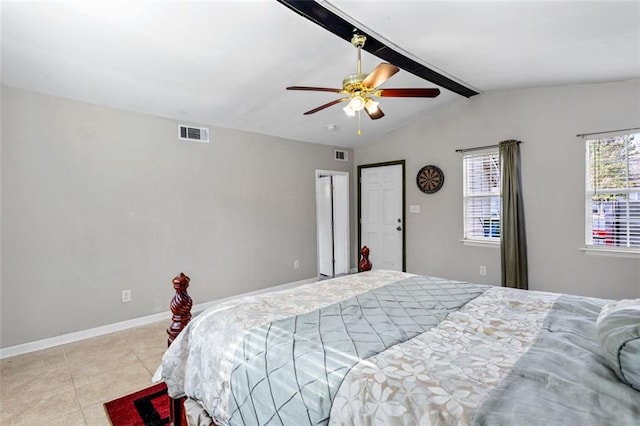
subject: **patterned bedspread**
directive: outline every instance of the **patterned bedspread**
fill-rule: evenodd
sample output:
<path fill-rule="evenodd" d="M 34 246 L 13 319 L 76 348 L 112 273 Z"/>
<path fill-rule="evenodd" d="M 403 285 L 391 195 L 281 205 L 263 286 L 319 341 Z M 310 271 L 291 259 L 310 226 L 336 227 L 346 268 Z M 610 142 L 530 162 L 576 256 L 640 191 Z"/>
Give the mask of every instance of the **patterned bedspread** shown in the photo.
<path fill-rule="evenodd" d="M 354 365 L 397 344 L 408 340 L 433 328 L 447 316 L 484 292 L 490 286 L 456 282 L 435 278 L 415 276 L 389 284 L 307 313 L 271 322 L 248 331 L 236 353 L 231 378 L 231 411 L 229 423 L 233 425 L 259 424 L 310 425 L 327 424 L 332 403 L 344 378 Z"/>
<path fill-rule="evenodd" d="M 585 426 L 624 425 L 640 425 L 640 392 L 620 381 L 615 372 L 604 363 L 594 324 L 607 300 L 566 295 L 562 295 L 555 302 L 552 309 L 545 319 L 542 330 L 529 350 L 517 360 L 510 372 L 484 401 L 473 417 L 473 425 L 530 425 L 563 426 L 570 424 Z"/>
<path fill-rule="evenodd" d="M 334 402 L 331 414 L 333 425 L 379 425 L 445 425 L 470 424 L 474 412 L 496 385 L 507 375 L 518 358 L 530 347 L 541 328 L 544 318 L 558 295 L 529 292 L 493 287 L 427 332 L 394 347 L 357 365 L 347 377 L 340 390 L 344 390 Z"/>
<path fill-rule="evenodd" d="M 235 353 L 247 330 L 252 328 L 295 315 L 303 314 L 414 275 L 400 272 L 378 270 L 319 282 L 287 290 L 253 296 L 242 297 L 221 303 L 195 317 L 179 335 L 165 354 L 161 365 L 154 376 L 154 380 L 164 380 L 167 384 L 169 394 L 173 397 L 188 396 L 199 403 L 218 424 L 227 424 L 229 416 L 230 384 L 229 382 Z"/>
<path fill-rule="evenodd" d="M 521 358 L 538 338 L 559 294 L 479 286 L 391 271 L 371 271 L 278 292 L 236 299 L 221 304 L 197 316 L 178 337 L 166 353 L 153 380 L 165 380 L 172 397 L 187 395 L 193 407 L 201 408 L 219 424 L 293 424 L 287 419 L 296 418 L 295 424 L 368 425 L 468 425 L 489 396 L 501 391 L 500 385 Z M 425 285 L 432 289 L 467 287 L 470 292 L 465 296 L 447 294 L 442 300 L 428 301 L 405 291 L 399 298 L 408 301 L 418 315 L 409 320 L 395 318 L 403 308 L 396 297 L 387 297 L 394 286 L 402 288 L 408 283 Z M 320 333 L 327 319 L 346 311 L 353 315 L 340 323 L 347 333 L 334 334 L 331 327 Z M 279 417 L 278 410 L 293 399 L 306 412 Z M 270 389 L 270 377 L 292 385 L 288 391 Z M 333 352 L 348 362 L 341 368 L 324 354 Z M 334 341 L 318 351 L 317 339 Z M 275 338 L 276 346 L 264 349 L 269 335 Z M 380 328 L 373 324 L 374 317 L 385 318 Z M 308 384 L 307 393 L 298 391 L 300 383 Z M 390 301 L 390 310 L 379 307 Z M 425 308 L 436 309 L 424 316 Z M 320 402 L 310 399 L 315 393 Z M 267 407 L 259 407 L 265 400 Z"/>

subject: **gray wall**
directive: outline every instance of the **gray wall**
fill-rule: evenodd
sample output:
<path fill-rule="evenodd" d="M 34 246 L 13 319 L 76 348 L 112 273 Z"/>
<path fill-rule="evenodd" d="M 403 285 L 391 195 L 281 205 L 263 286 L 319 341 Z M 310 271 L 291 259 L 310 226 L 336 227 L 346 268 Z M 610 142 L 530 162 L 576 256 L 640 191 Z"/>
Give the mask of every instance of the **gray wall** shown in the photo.
<path fill-rule="evenodd" d="M 213 127 L 210 144 L 177 142 L 177 122 L 58 98 L 5 87 L 2 91 L 2 220 L 1 347 L 9 346 L 165 311 L 172 296 L 171 279 L 182 270 L 193 278 L 190 292 L 196 304 L 284 283 L 310 278 L 317 275 L 315 211 L 315 169 L 353 171 L 353 163 L 333 161 L 333 147 L 292 141 Z M 132 302 L 123 305 L 120 300 L 122 289 L 132 289 Z M 300 260 L 300 269 L 293 270 L 293 261 Z"/>
<path fill-rule="evenodd" d="M 584 199 L 585 154 L 584 143 L 575 134 L 628 128 L 640 126 L 640 80 L 616 83 L 494 92 L 483 94 L 470 99 L 462 99 L 446 109 L 385 136 L 372 145 L 354 151 L 356 165 L 406 159 L 407 201 L 407 271 L 494 284 L 500 284 L 500 249 L 462 245 L 462 159 L 455 149 L 495 144 L 506 139 L 521 139 L 522 172 L 528 242 L 530 289 L 612 298 L 640 297 L 640 259 L 607 257 L 587 255 L 578 249 L 584 246 L 585 222 Z M 445 184 L 439 192 L 431 195 L 423 194 L 416 188 L 415 177 L 420 168 L 427 164 L 436 164 L 445 172 Z M 421 204 L 421 214 L 410 214 L 408 210 L 410 204 Z M 479 276 L 479 265 L 487 266 L 487 277 Z"/>
<path fill-rule="evenodd" d="M 355 171 L 355 165 L 402 159 L 407 159 L 407 204 L 421 204 L 421 214 L 407 213 L 407 271 L 489 283 L 499 283 L 499 250 L 491 248 L 465 246 L 459 242 L 462 236 L 462 159 L 455 149 L 496 143 L 511 138 L 522 140 L 523 173 L 529 247 L 531 289 L 615 298 L 640 297 L 640 259 L 589 256 L 578 250 L 584 245 L 584 147 L 576 133 L 640 126 L 640 81 L 616 83 L 487 93 L 468 100 L 462 99 L 444 110 L 386 136 L 370 146 L 354 150 L 355 164 L 333 161 L 333 148 L 218 128 L 213 128 L 211 144 L 177 143 L 175 121 L 96 106 L 4 87 L 2 93 L 2 184 L 0 316 L 1 348 L 165 311 L 172 294 L 170 279 L 181 270 L 193 277 L 190 292 L 197 303 L 316 276 L 316 258 L 314 169 Z M 440 165 L 446 175 L 443 190 L 433 195 L 422 194 L 415 186 L 415 175 L 424 164 Z M 121 304 L 121 289 L 132 289 L 133 302 Z M 477 269 L 486 264 L 488 275 L 481 278 Z M 300 269 L 293 270 L 294 259 L 300 260 Z"/>

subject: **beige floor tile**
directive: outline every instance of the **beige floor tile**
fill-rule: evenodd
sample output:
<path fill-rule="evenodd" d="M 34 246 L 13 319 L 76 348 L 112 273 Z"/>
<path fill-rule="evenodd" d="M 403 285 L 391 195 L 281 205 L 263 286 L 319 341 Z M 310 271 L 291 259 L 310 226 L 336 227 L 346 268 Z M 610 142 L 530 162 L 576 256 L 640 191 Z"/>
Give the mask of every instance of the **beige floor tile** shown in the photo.
<path fill-rule="evenodd" d="M 0 360 L 0 381 L 8 375 L 27 370 L 31 371 L 36 370 L 63 367 L 67 366 L 63 348 L 61 346 L 49 349 L 33 352 Z"/>
<path fill-rule="evenodd" d="M 106 402 L 140 389 L 147 387 L 151 384 L 151 374 L 139 360 L 133 364 L 122 366 L 113 370 L 99 373 L 92 376 L 83 377 L 78 380 L 74 380 L 77 394 L 81 407 L 86 407 L 100 403 Z"/>
<path fill-rule="evenodd" d="M 83 408 L 82 411 L 83 412 L 85 421 L 87 426 L 111 426 L 111 423 L 108 419 L 102 403 Z"/>
<path fill-rule="evenodd" d="M 133 340 L 142 337 L 153 337 L 154 340 L 162 346 L 166 346 L 166 341 L 168 337 L 166 330 L 170 325 L 170 320 L 164 320 L 166 321 L 157 322 L 121 331 L 120 333 L 126 340 Z"/>
<path fill-rule="evenodd" d="M 152 375 L 156 372 L 157 368 L 160 366 L 162 359 L 162 354 L 158 354 L 160 355 L 156 355 L 149 357 L 141 358 L 141 360 L 144 365 L 147 369 Z"/>
<path fill-rule="evenodd" d="M 49 419 L 46 424 L 49 426 L 85 426 L 86 424 L 85 419 L 81 410 L 79 410 L 72 413 L 67 414 L 57 418 Z"/>
<path fill-rule="evenodd" d="M 10 374 L 9 379 L 3 383 L 0 396 L 0 415 L 3 420 L 27 415 L 30 411 L 41 412 L 56 412 L 64 415 L 80 409 L 75 393 L 75 389 L 70 374 L 66 369 L 58 367 L 57 369 L 47 370 L 42 369 L 30 370 L 25 370 L 19 373 Z"/>
<path fill-rule="evenodd" d="M 47 382 L 48 387 L 43 388 L 41 383 L 37 383 L 37 387 L 32 384 L 11 396 L 2 395 L 0 421 L 1 424 L 46 424 L 51 419 L 52 413 L 61 416 L 77 412 L 81 409 L 73 386 L 70 382 L 66 384 L 58 382 L 53 378 Z M 43 418 L 48 421 L 42 422 Z"/>
<path fill-rule="evenodd" d="M 166 331 L 171 323 L 170 319 L 164 320 L 148 324 L 141 326 L 128 329 L 120 332 L 125 338 L 128 336 L 138 336 L 145 333 L 149 334 L 152 333 L 156 335 L 161 337 L 161 340 L 164 339 L 166 344 L 166 338 L 168 337 Z"/>
<path fill-rule="evenodd" d="M 115 349 L 120 350 L 127 347 L 127 342 L 120 333 L 112 333 L 110 334 L 81 341 L 62 346 L 67 360 L 69 363 L 78 362 L 82 362 L 85 358 L 104 353 L 106 351 Z"/>
<path fill-rule="evenodd" d="M 72 385 L 71 376 L 66 364 L 55 363 L 48 367 L 34 365 L 30 368 L 11 369 L 1 377 L 0 396 L 3 399 L 17 393 L 21 393 L 28 392 L 39 395 L 44 393 L 51 392 L 51 383 L 58 383 L 62 386 L 67 385 Z"/>
<path fill-rule="evenodd" d="M 84 426 L 86 425 L 82 411 L 78 410 L 75 412 L 52 418 L 50 413 L 34 413 L 5 421 L 1 423 L 2 425 L 29 426 L 39 425 L 56 426 Z M 106 424 L 110 426 L 110 423 Z"/>
<path fill-rule="evenodd" d="M 98 374 L 115 370 L 124 365 L 130 365 L 140 361 L 138 357 L 130 348 L 127 341 L 117 333 L 97 338 L 71 344 L 64 347 L 64 351 L 68 362 L 69 369 L 75 381 Z"/>
<path fill-rule="evenodd" d="M 105 348 L 116 345 L 122 344 L 125 340 L 119 332 L 112 333 L 72 343 L 62 346 L 67 356 L 75 352 L 90 353 L 103 350 Z"/>
<path fill-rule="evenodd" d="M 140 359 L 131 351 L 126 348 L 120 349 L 112 348 L 100 354 L 93 354 L 84 358 L 84 360 L 80 361 L 69 362 L 69 368 L 74 381 L 81 381 L 85 378 L 94 376 L 98 374 L 111 372 L 118 369 L 123 366 L 131 365 L 140 362 Z"/>
<path fill-rule="evenodd" d="M 159 365 L 166 346 L 168 321 L 163 321 L 144 326 L 45 350 L 0 360 L 0 425 L 59 425 L 70 426 L 83 425 L 94 426 L 111 425 L 103 408 L 103 403 L 150 386 L 151 377 Z"/>
<path fill-rule="evenodd" d="M 155 323 L 145 326 L 139 327 L 121 332 L 122 337 L 126 340 L 129 348 L 140 358 L 149 358 L 149 357 L 157 354 L 161 355 L 167 350 L 167 336 L 165 328 Z"/>

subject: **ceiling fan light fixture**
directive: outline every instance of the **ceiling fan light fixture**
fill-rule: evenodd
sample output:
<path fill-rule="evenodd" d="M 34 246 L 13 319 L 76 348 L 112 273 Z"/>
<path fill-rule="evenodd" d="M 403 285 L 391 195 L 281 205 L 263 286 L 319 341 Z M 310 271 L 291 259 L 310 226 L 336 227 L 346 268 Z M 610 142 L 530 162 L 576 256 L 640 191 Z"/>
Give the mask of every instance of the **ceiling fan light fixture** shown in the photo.
<path fill-rule="evenodd" d="M 365 103 L 365 107 L 369 113 L 372 113 L 378 111 L 378 108 L 379 102 L 375 101 L 371 98 L 367 98 L 366 102 Z"/>
<path fill-rule="evenodd" d="M 353 117 L 351 116 L 355 116 L 355 110 L 351 107 L 350 103 L 347 103 L 347 104 L 343 109 L 347 115 L 348 116 Z"/>
<path fill-rule="evenodd" d="M 350 99 L 349 104 L 350 108 L 354 111 L 361 111 L 364 109 L 366 101 L 365 100 L 361 95 L 355 95 Z"/>

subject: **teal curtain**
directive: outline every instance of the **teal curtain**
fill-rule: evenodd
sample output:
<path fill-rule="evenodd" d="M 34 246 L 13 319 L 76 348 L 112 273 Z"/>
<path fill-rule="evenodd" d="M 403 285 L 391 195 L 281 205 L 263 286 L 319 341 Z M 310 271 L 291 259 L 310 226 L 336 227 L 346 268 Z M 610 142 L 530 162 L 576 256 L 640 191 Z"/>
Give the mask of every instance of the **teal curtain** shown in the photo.
<path fill-rule="evenodd" d="M 521 289 L 528 289 L 528 265 L 524 210 L 521 183 L 520 148 L 520 141 L 508 140 L 499 143 L 499 149 L 502 174 L 501 236 L 501 256 L 502 286 Z"/>

